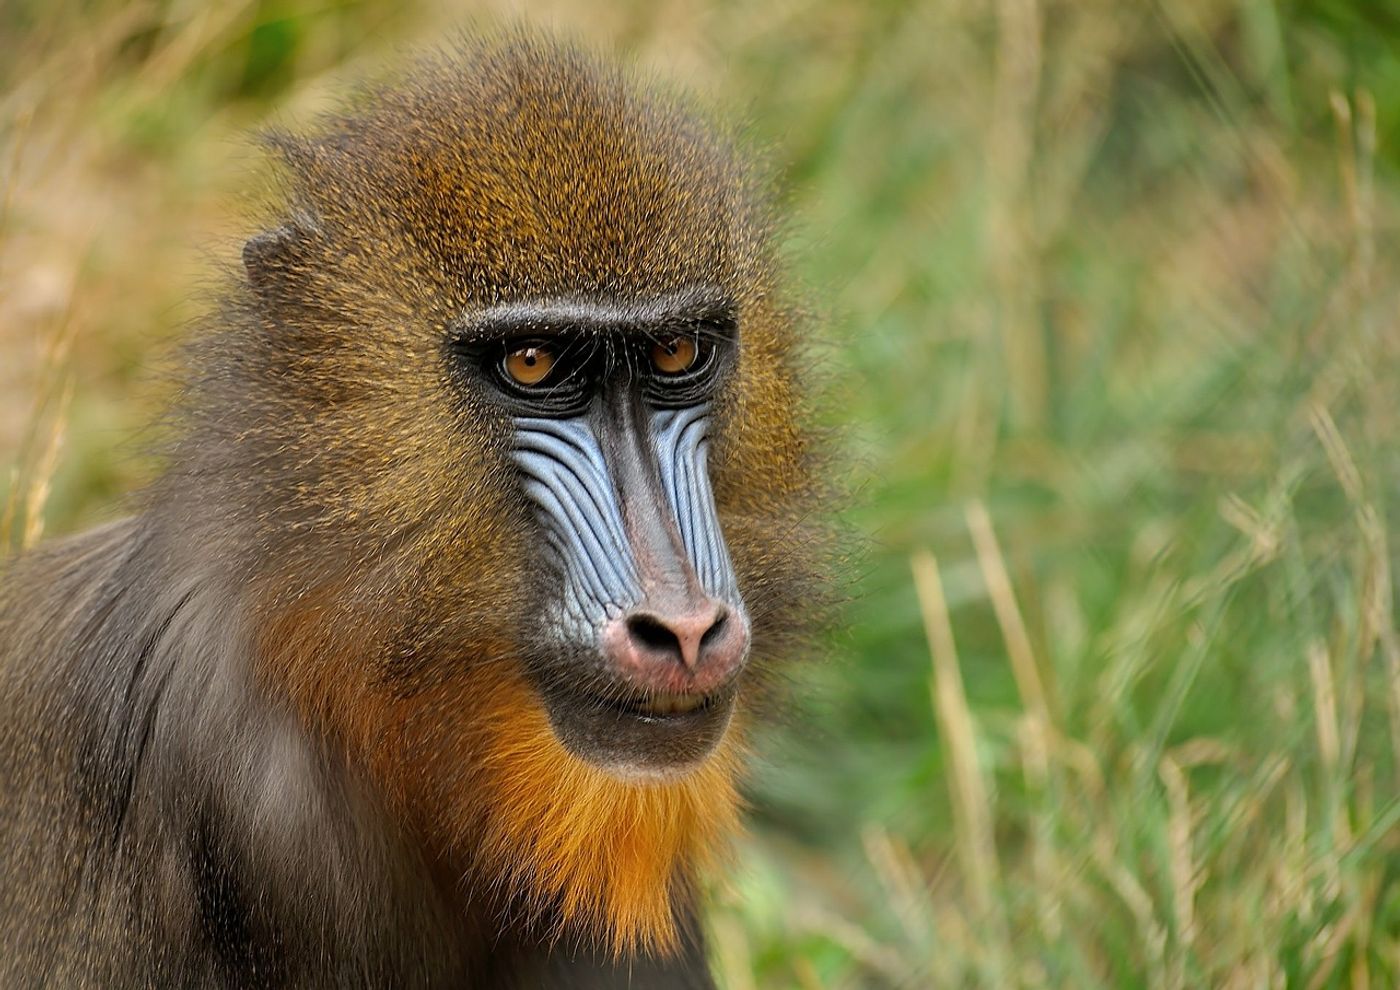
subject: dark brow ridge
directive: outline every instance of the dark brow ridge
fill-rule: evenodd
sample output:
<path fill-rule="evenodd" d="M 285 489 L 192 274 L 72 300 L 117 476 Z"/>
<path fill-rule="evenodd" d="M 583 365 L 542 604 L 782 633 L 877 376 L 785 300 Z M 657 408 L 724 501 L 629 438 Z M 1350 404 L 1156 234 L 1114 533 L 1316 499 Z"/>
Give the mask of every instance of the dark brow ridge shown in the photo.
<path fill-rule="evenodd" d="M 608 303 L 579 300 L 550 300 L 502 303 L 457 319 L 449 328 L 455 339 L 463 343 L 487 342 L 522 337 L 573 336 L 582 333 L 593 335 L 651 336 L 679 330 L 689 330 L 710 338 L 732 338 L 737 328 L 736 306 L 727 296 L 712 288 L 698 287 L 650 300 Z"/>

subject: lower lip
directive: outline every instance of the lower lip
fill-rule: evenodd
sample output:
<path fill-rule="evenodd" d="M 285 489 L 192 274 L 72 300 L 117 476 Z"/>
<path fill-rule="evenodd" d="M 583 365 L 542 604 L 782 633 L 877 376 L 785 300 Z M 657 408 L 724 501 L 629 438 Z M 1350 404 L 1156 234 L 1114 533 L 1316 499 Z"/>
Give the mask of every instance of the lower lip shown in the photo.
<path fill-rule="evenodd" d="M 660 713 L 595 695 L 546 695 L 552 726 L 559 740 L 577 756 L 612 773 L 632 777 L 670 776 L 701 763 L 726 733 L 733 707 L 733 692 L 719 692 L 706 696 L 703 703 L 686 712 Z"/>
<path fill-rule="evenodd" d="M 638 720 L 646 724 L 675 724 L 690 720 L 698 720 L 709 713 L 714 706 L 716 699 L 711 696 L 703 699 L 693 706 L 684 710 L 668 711 L 650 709 L 640 704 L 618 703 L 601 699 L 597 701 L 598 706 L 617 715 Z"/>

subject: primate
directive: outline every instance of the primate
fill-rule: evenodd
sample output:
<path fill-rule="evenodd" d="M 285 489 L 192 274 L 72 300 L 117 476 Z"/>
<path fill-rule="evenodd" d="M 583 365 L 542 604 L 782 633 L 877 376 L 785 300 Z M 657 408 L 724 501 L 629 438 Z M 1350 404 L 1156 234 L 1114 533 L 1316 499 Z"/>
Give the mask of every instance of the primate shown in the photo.
<path fill-rule="evenodd" d="M 803 420 L 801 315 L 783 290 L 760 186 L 724 134 L 678 99 L 637 88 L 621 71 L 557 43 L 514 35 L 464 42 L 362 95 L 304 135 L 267 137 L 282 174 L 275 206 L 190 344 L 164 471 L 127 518 L 25 554 L 0 571 L 0 985 L 7 987 L 708 987 L 698 885 L 736 827 L 746 731 L 766 712 L 776 661 L 792 655 L 822 589 L 819 470 Z"/>

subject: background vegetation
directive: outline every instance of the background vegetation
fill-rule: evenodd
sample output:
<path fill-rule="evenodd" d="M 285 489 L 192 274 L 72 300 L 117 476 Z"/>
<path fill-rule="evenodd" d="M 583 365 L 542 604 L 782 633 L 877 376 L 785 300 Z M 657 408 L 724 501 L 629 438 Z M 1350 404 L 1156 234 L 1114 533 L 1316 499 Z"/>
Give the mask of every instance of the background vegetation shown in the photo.
<path fill-rule="evenodd" d="M 248 231 L 237 195 L 262 168 L 245 135 L 261 123 L 302 121 L 399 50 L 520 14 L 626 56 L 747 116 L 753 146 L 768 151 L 794 217 L 790 257 L 822 317 L 824 378 L 856 498 L 847 518 L 872 548 L 853 568 L 853 601 L 832 662 L 797 674 L 808 707 L 769 741 L 753 789 L 755 827 L 711 915 L 716 962 L 728 987 L 1388 987 L 1400 985 L 1400 664 L 1394 580 L 1400 507 L 1400 179 L 1400 14 L 1367 0 L 935 0 L 915 4 L 789 0 L 771 4 L 556 0 L 464 6 L 323 0 L 0 0 L 0 464 L 13 463 L 0 529 L 11 548 L 112 516 L 151 469 L 140 441 L 165 392 L 151 370 Z"/>

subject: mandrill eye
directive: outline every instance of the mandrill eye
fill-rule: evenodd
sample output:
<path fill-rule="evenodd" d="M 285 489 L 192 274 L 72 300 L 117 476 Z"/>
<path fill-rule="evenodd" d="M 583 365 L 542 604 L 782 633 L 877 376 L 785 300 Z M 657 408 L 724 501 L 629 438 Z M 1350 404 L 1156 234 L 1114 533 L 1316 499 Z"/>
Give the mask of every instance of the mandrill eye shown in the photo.
<path fill-rule="evenodd" d="M 533 386 L 542 382 L 549 374 L 556 362 L 554 354 L 543 346 L 532 345 L 519 348 L 508 353 L 504 361 L 505 371 L 515 383 L 524 386 Z"/>
<path fill-rule="evenodd" d="M 665 408 L 684 408 L 704 401 L 713 394 L 724 372 L 733 362 L 733 347 L 730 339 L 716 335 L 706 335 L 703 329 L 699 332 L 671 332 L 650 338 L 647 359 L 651 373 L 644 376 L 644 388 L 648 401 L 654 406 Z"/>
<path fill-rule="evenodd" d="M 515 337 L 502 340 L 477 342 L 465 341 L 458 345 L 457 352 L 481 370 L 487 382 L 495 387 L 498 398 L 523 415 L 555 417 L 575 415 L 583 411 L 594 393 L 597 380 L 594 341 L 565 340 Z"/>
<path fill-rule="evenodd" d="M 695 338 L 683 335 L 676 335 L 659 341 L 652 347 L 650 356 L 653 367 L 662 375 L 678 375 L 690 370 L 695 364 L 699 353 Z"/>

